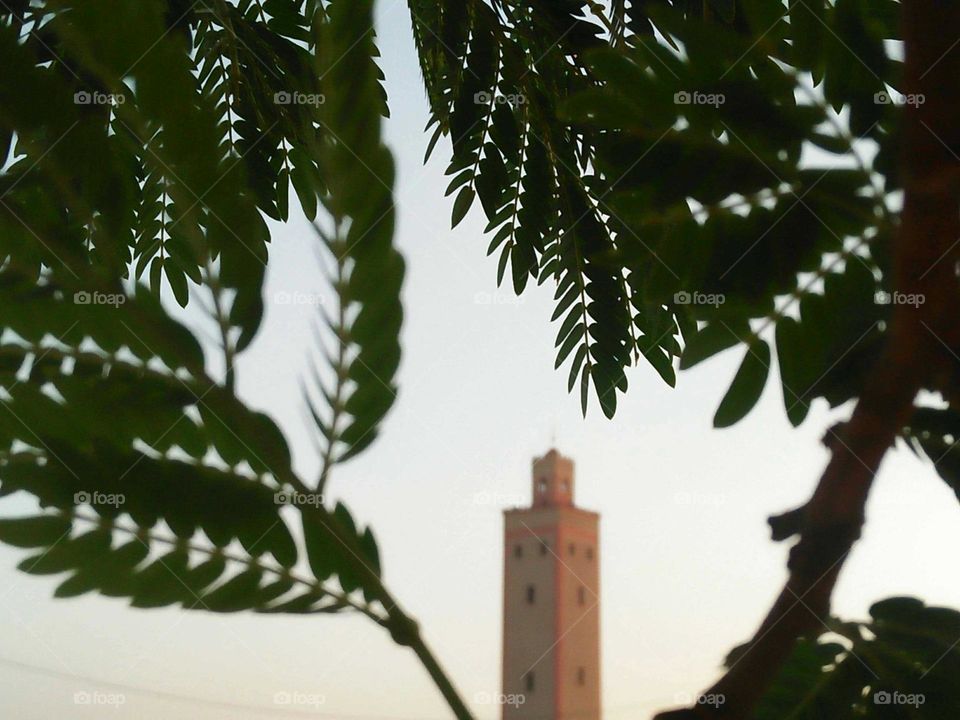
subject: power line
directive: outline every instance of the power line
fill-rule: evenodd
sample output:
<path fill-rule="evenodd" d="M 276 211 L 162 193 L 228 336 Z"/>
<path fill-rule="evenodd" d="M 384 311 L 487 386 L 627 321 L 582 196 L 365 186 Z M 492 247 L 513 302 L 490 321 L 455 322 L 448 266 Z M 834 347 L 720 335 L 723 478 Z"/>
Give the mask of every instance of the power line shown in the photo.
<path fill-rule="evenodd" d="M 81 682 L 98 687 L 114 689 L 167 701 L 179 702 L 264 715 L 292 717 L 307 717 L 330 720 L 445 720 L 447 719 L 388 715 L 365 715 L 338 713 L 321 713 L 310 710 L 300 710 L 292 708 L 271 707 L 217 700 L 186 695 L 139 686 L 102 680 L 88 676 L 59 671 L 7 658 L 0 657 L 0 665 L 10 668 L 63 681 Z M 604 708 L 604 714 L 634 711 L 641 705 L 622 705 Z"/>
<path fill-rule="evenodd" d="M 7 658 L 0 657 L 0 666 L 48 677 L 57 680 L 86 683 L 93 686 L 118 690 L 168 701 L 182 702 L 236 711 L 255 712 L 263 715 L 323 718 L 330 720 L 431 720 L 431 718 L 391 716 L 362 715 L 338 713 L 321 713 L 310 710 L 300 710 L 292 708 L 262 706 L 196 697 L 139 686 L 102 680 L 88 676 L 59 671 Z"/>

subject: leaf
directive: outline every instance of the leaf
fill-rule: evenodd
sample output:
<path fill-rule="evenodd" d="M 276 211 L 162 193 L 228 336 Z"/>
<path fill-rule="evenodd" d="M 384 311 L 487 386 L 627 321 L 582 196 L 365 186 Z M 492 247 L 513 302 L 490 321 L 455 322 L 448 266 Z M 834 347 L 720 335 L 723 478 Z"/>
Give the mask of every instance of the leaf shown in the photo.
<path fill-rule="evenodd" d="M 776 341 L 784 403 L 789 421 L 794 426 L 801 424 L 809 409 L 809 403 L 798 394 L 808 389 L 815 376 L 811 377 L 812 371 L 804 359 L 811 352 L 804 347 L 799 323 L 792 318 L 786 317 L 777 322 Z"/>
<path fill-rule="evenodd" d="M 312 162 L 304 156 L 296 156 L 291 152 L 291 158 L 296 157 L 299 162 L 295 161 L 290 177 L 304 214 L 309 221 L 313 221 L 316 217 L 317 205 L 316 190 L 306 164 Z"/>
<path fill-rule="evenodd" d="M 796 64 L 800 67 L 807 69 L 815 69 L 822 61 L 823 36 L 829 27 L 826 23 L 823 0 L 791 0 L 790 7 L 790 21 Z"/>
<path fill-rule="evenodd" d="M 475 191 L 470 187 L 464 187 L 459 192 L 453 206 L 451 221 L 451 227 L 454 228 L 459 224 L 466 215 L 470 208 L 475 197 Z"/>
<path fill-rule="evenodd" d="M 736 345 L 741 339 L 738 330 L 742 332 L 743 328 L 735 328 L 720 320 L 709 324 L 699 330 L 688 342 L 681 357 L 680 364 L 680 369 L 687 369 L 712 356 Z"/>
<path fill-rule="evenodd" d="M 49 546 L 53 545 L 62 539 L 69 533 L 71 525 L 69 519 L 56 515 L 39 515 L 33 517 L 9 519 L 0 519 L 0 541 L 16 547 L 27 548 Z"/>
<path fill-rule="evenodd" d="M 771 361 L 771 353 L 769 345 L 763 340 L 748 346 L 747 352 L 731 385 L 720 404 L 714 417 L 714 427 L 730 427 L 744 417 L 757 403 L 765 386 Z"/>
<path fill-rule="evenodd" d="M 257 604 L 262 573 L 257 569 L 252 569 L 240 573 L 209 593 L 204 595 L 198 600 L 205 608 L 217 612 L 235 612 L 251 608 Z"/>

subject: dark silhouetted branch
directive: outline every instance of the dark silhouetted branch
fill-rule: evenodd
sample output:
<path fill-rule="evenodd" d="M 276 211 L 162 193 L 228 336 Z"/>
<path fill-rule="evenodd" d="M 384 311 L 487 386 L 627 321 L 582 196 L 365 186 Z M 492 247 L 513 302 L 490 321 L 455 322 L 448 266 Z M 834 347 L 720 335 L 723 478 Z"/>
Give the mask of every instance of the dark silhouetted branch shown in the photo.
<path fill-rule="evenodd" d="M 716 719 L 747 720 L 791 653 L 797 637 L 819 635 L 830 612 L 830 599 L 845 558 L 860 535 L 868 493 L 881 460 L 912 413 L 914 397 L 921 388 L 946 389 L 960 364 L 960 325 L 957 321 L 960 208 L 960 48 L 951 47 L 960 32 L 960 5 L 929 0 L 904 0 L 903 25 L 906 50 L 905 93 L 923 100 L 904 108 L 901 137 L 904 202 L 901 225 L 892 246 L 893 287 L 900 292 L 921 294 L 925 301 L 920 306 L 898 305 L 893 309 L 885 347 L 873 367 L 850 419 L 829 442 L 831 458 L 810 501 L 802 508 L 770 519 L 775 539 L 785 539 L 799 531 L 800 539 L 790 552 L 788 582 L 745 651 L 720 680 L 704 694 L 723 695 L 723 705 L 701 705 L 659 714 L 658 720 Z"/>

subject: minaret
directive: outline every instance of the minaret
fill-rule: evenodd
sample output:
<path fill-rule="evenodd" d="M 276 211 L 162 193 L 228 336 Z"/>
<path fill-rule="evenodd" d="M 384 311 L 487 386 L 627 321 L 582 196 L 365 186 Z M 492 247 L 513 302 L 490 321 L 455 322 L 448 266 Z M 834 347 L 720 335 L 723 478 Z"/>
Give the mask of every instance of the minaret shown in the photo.
<path fill-rule="evenodd" d="M 533 500 L 530 507 L 505 510 L 502 688 L 503 720 L 601 720 L 599 619 L 600 609 L 598 514 L 574 506 L 574 463 L 553 449 L 533 462 Z"/>

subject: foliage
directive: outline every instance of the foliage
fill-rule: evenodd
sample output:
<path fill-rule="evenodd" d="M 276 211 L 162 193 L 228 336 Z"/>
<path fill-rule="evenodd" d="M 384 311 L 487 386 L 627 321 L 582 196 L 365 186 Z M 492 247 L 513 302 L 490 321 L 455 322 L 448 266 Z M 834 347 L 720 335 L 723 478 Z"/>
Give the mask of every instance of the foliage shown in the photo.
<path fill-rule="evenodd" d="M 372 31 L 372 2 L 296 0 L 51 2 L 5 4 L 0 25 L 0 57 L 12 82 L 0 83 L 0 138 L 5 160 L 0 178 L 0 303 L 3 307 L 0 376 L 4 411 L 0 417 L 0 494 L 28 491 L 40 502 L 40 515 L 0 520 L 0 540 L 35 552 L 19 566 L 33 574 L 67 574 L 55 593 L 63 598 L 93 591 L 130 600 L 137 608 L 177 604 L 194 610 L 308 613 L 356 610 L 388 625 L 376 542 L 343 505 L 322 502 L 322 483 L 307 483 L 294 473 L 284 435 L 272 419 L 247 407 L 234 393 L 234 361 L 253 339 L 261 321 L 263 283 L 270 239 L 265 217 L 288 220 L 290 184 L 309 219 L 334 227 L 320 234 L 338 276 L 328 279 L 341 304 L 323 337 L 335 344 L 315 376 L 323 397 L 310 399 L 323 452 L 323 474 L 369 445 L 395 394 L 392 384 L 399 358 L 401 260 L 392 245 L 392 159 L 380 140 L 380 118 L 385 109 Z M 221 337 L 226 373 L 215 380 L 199 342 L 160 296 L 208 305 Z"/>
<path fill-rule="evenodd" d="M 888 307 L 874 303 L 874 294 L 889 290 L 884 251 L 894 221 L 889 194 L 898 188 L 893 166 L 893 133 L 901 105 L 874 101 L 896 85 L 901 63 L 886 50 L 885 39 L 896 38 L 896 3 L 825 2 L 613 2 L 611 12 L 589 2 L 549 3 L 523 13 L 503 3 L 474 0 L 464 3 L 410 3 L 436 128 L 430 147 L 443 132 L 451 138 L 455 222 L 477 193 L 489 222 L 490 252 L 501 249 L 500 276 L 509 262 L 518 293 L 530 277 L 556 284 L 557 366 L 571 356 L 570 387 L 592 377 L 602 410 L 612 416 L 618 390 L 626 390 L 625 368 L 642 356 L 672 385 L 676 363 L 683 369 L 726 349 L 741 345 L 743 363 L 714 420 L 720 427 L 736 422 L 754 406 L 768 377 L 772 343 L 777 346 L 785 406 L 793 424 L 803 421 L 812 400 L 821 396 L 834 406 L 857 396 L 864 368 L 883 335 Z"/>
<path fill-rule="evenodd" d="M 604 415 L 614 415 L 618 393 L 627 391 L 627 368 L 643 359 L 671 386 L 676 372 L 735 348 L 741 362 L 713 417 L 716 427 L 733 426 L 757 405 L 776 361 L 786 415 L 794 426 L 804 421 L 817 398 L 834 408 L 862 398 L 881 348 L 888 348 L 899 305 L 922 306 L 927 297 L 900 293 L 897 282 L 919 284 L 954 248 L 909 236 L 905 243 L 937 249 L 937 260 L 895 271 L 891 245 L 902 224 L 901 128 L 908 109 L 924 104 L 926 97 L 903 95 L 901 4 L 895 0 L 633 0 L 508 3 L 501 0 L 409 1 L 431 112 L 428 157 L 443 135 L 451 142 L 452 225 L 458 225 L 478 197 L 491 235 L 489 253 L 499 252 L 498 283 L 509 268 L 518 295 L 532 279 L 555 287 L 557 367 L 569 361 L 568 390 L 578 387 L 584 414 L 591 384 Z M 863 516 L 852 504 L 870 478 L 843 485 L 841 466 L 831 462 L 811 503 L 784 515 L 801 539 L 790 559 L 793 573 L 819 570 L 797 582 L 802 590 L 836 572 L 819 565 L 825 557 L 845 557 Z M 960 494 L 960 460 L 951 452 L 960 436 L 952 367 L 915 371 L 919 387 L 940 391 L 943 401 L 930 395 L 900 434 Z M 801 646 L 797 680 L 805 692 L 839 649 L 809 644 Z M 901 717 L 902 708 L 865 708 L 850 694 L 826 716 Z M 924 340 L 957 358 L 957 347 L 925 324 Z M 792 605 L 789 583 L 760 631 L 782 620 L 781 608 Z M 862 421 L 857 438 L 866 444 L 886 435 L 880 425 Z M 714 687 L 750 685 L 749 673 L 727 674 Z M 829 682 L 851 675 L 850 649 Z M 872 416 L 889 398 L 878 392 L 863 413 Z M 923 79 L 941 59 L 939 49 L 917 73 Z M 785 717 L 797 698 L 761 717 Z M 953 99 L 944 78 L 925 83 Z M 828 446 L 844 445 L 839 426 L 829 432 Z M 705 717 L 703 708 L 689 708 L 670 717 Z M 934 703 L 922 717 L 954 716 Z M 880 643 L 850 637 L 855 649 Z M 953 145 L 930 131 L 955 160 Z M 742 706 L 713 713 L 740 717 Z M 845 446 L 871 475 L 877 470 Z M 944 281 L 939 288 L 955 297 L 955 288 Z M 926 614 L 909 618 L 923 626 Z"/>
<path fill-rule="evenodd" d="M 499 252 L 498 283 L 509 268 L 516 293 L 522 292 L 528 281 L 554 279 L 557 308 L 554 319 L 561 322 L 557 338 L 557 368 L 570 357 L 569 387 L 580 386 L 584 404 L 589 378 L 593 378 L 604 411 L 612 416 L 616 399 L 615 388 L 626 390 L 625 369 L 637 347 L 631 336 L 630 292 L 621 271 L 597 261 L 616 247 L 596 197 L 581 175 L 593 158 L 593 148 L 579 134 L 556 120 L 557 107 L 573 93 L 589 84 L 583 52 L 601 44 L 601 28 L 581 16 L 581 2 L 537 2 L 525 7 L 504 3 L 411 1 L 416 39 L 431 106 L 433 133 L 427 155 L 444 133 L 450 136 L 453 154 L 447 173 L 452 177 L 447 194 L 457 193 L 453 206 L 453 225 L 459 223 L 477 197 L 489 221 L 487 229 L 493 236 L 488 253 Z M 672 369 L 659 362 L 660 370 L 670 377 Z"/>
<path fill-rule="evenodd" d="M 960 632 L 960 613 L 946 608 L 930 607 L 913 598 L 898 597 L 881 601 L 870 607 L 870 622 L 837 622 L 820 638 L 801 641 L 754 714 L 755 720 L 813 720 L 826 717 L 882 719 L 915 718 L 919 720 L 956 717 L 960 704 L 954 686 L 960 667 L 960 653 L 955 644 Z M 734 665 L 742 648 L 732 652 L 727 665 Z"/>

